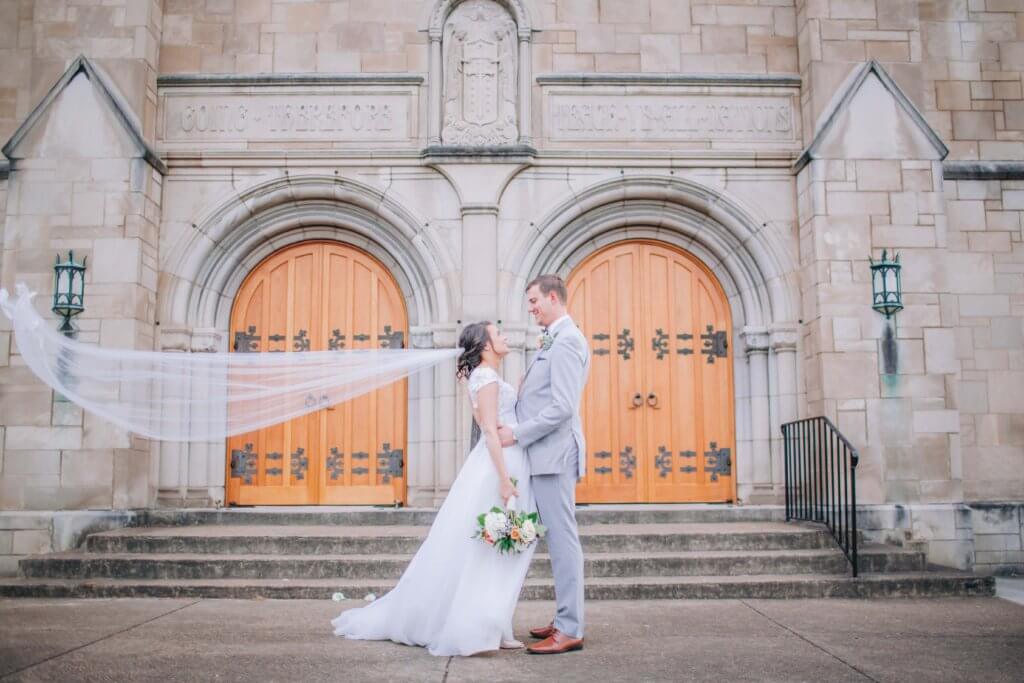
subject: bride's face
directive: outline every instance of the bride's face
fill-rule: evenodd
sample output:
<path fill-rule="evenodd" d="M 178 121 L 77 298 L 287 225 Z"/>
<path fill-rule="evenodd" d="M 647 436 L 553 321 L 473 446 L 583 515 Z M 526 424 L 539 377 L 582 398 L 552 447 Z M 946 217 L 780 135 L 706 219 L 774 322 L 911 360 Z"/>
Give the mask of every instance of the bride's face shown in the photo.
<path fill-rule="evenodd" d="M 490 346 L 493 352 L 499 357 L 505 356 L 509 351 L 508 340 L 501 332 L 496 325 L 492 324 L 487 327 L 490 342 Z"/>

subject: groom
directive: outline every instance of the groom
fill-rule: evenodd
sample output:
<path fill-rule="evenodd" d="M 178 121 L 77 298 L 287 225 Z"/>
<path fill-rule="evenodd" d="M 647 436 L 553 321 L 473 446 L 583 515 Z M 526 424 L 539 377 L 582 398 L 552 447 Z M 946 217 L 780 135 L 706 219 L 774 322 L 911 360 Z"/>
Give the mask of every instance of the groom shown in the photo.
<path fill-rule="evenodd" d="M 521 382 L 516 411 L 519 422 L 513 429 L 503 425 L 498 431 L 504 447 L 517 443 L 526 451 L 532 470 L 531 483 L 542 522 L 547 528 L 547 540 L 554 579 L 557 609 L 555 618 L 548 626 L 532 629 L 530 635 L 543 640 L 527 648 L 531 654 L 558 654 L 583 648 L 583 603 L 584 599 L 583 558 L 575 517 L 575 488 L 577 480 L 585 473 L 585 447 L 579 405 L 590 367 L 589 347 L 584 336 L 569 316 L 566 308 L 567 292 L 564 281 L 558 275 L 541 275 L 527 285 L 526 294 L 530 312 L 545 329 L 540 350 Z"/>

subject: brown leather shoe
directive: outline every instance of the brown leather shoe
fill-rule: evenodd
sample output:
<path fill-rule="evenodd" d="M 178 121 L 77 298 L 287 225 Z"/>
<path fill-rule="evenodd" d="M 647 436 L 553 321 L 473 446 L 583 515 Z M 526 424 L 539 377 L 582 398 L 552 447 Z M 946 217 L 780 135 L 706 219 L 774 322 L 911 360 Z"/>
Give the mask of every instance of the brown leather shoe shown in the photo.
<path fill-rule="evenodd" d="M 549 638 L 555 630 L 553 622 L 546 626 L 530 629 L 529 634 L 534 638 L 543 640 Z"/>
<path fill-rule="evenodd" d="M 584 638 L 574 639 L 553 628 L 552 633 L 548 638 L 527 648 L 527 652 L 531 654 L 559 654 L 577 650 L 582 650 L 584 645 Z"/>

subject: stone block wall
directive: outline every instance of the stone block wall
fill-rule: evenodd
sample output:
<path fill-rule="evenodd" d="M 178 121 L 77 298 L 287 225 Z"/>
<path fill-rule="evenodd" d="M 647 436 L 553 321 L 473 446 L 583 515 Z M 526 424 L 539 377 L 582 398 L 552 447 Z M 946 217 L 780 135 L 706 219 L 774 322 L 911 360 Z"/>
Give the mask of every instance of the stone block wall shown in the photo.
<path fill-rule="evenodd" d="M 803 347 L 806 371 L 807 415 L 827 415 L 860 450 L 861 461 L 858 470 L 858 500 L 866 503 L 960 501 L 958 442 L 959 422 L 947 396 L 946 377 L 952 358 L 952 347 L 940 343 L 951 335 L 943 334 L 938 290 L 944 277 L 941 252 L 946 240 L 941 194 L 941 165 L 935 161 L 876 159 L 854 160 L 813 160 L 799 175 L 804 320 Z M 903 287 L 906 307 L 890 322 L 871 308 L 872 284 L 868 256 L 883 248 L 900 248 L 905 268 Z"/>
<path fill-rule="evenodd" d="M 965 501 L 1019 500 L 1024 489 L 1024 244 L 1021 225 L 1024 211 L 1024 181 L 962 180 L 944 182 L 948 221 L 948 286 L 940 295 L 940 311 L 946 328 L 930 337 L 933 349 L 943 348 L 943 362 L 949 364 L 948 384 L 958 412 Z"/>
<path fill-rule="evenodd" d="M 1024 110 L 1021 77 L 1024 66 L 1024 6 L 1015 0 L 939 0 L 924 2 L 913 0 L 797 0 L 800 74 L 804 77 L 804 132 L 811 136 L 814 122 L 852 66 L 869 58 L 879 60 L 919 108 L 950 149 L 950 159 L 1024 159 Z"/>
<path fill-rule="evenodd" d="M 898 544 L 918 548 L 927 553 L 929 563 L 972 571 L 985 575 L 1020 575 L 1024 561 L 1024 506 L 1019 503 L 970 503 L 949 505 L 927 504 L 910 504 L 866 505 L 859 508 L 857 519 L 859 529 L 867 541 Z"/>
<path fill-rule="evenodd" d="M 1024 72 L 1024 5 L 1014 0 L 968 0 L 959 2 L 920 2 L 920 25 L 925 81 L 924 101 L 926 114 L 931 124 L 950 146 L 950 159 L 1024 159 L 1024 106 L 1021 77 Z"/>
<path fill-rule="evenodd" d="M 18 561 L 28 555 L 72 550 L 80 547 L 88 534 L 121 528 L 130 524 L 133 518 L 133 512 L 94 511 L 16 511 L 0 513 L 0 577 L 18 575 Z"/>
<path fill-rule="evenodd" d="M 1021 574 L 1024 566 L 1024 504 L 990 504 L 976 503 L 970 505 L 975 548 L 974 567 L 976 572 L 986 574 Z"/>
<path fill-rule="evenodd" d="M 417 0 L 334 1 L 294 3 L 281 0 L 167 0 L 160 54 L 160 73 L 347 72 L 428 72 L 428 36 L 421 30 L 434 3 Z M 795 10 L 790 0 L 537 0 L 525 3 L 535 26 L 544 28 L 534 39 L 532 56 L 535 73 L 582 72 L 792 73 L 797 69 Z"/>
<path fill-rule="evenodd" d="M 41 294 L 33 301 L 46 318 L 55 318 L 49 309 L 56 252 L 74 249 L 76 260 L 87 259 L 85 312 L 76 318 L 80 341 L 115 348 L 153 349 L 157 269 L 156 255 L 162 176 L 144 159 L 91 78 L 82 70 L 73 78 L 16 146 L 16 160 L 10 177 L 0 275 L 0 283 L 11 292 L 18 281 Z M 10 321 L 3 317 L 0 326 L 11 346 L 6 367 L 0 368 L 0 406 L 4 427 L 0 509 L 130 508 L 146 505 L 152 498 L 149 464 L 149 444 L 64 400 L 37 379 L 17 354 L 17 336 L 11 334 Z"/>
<path fill-rule="evenodd" d="M 823 170 L 802 171 L 798 184 L 801 210 L 801 253 L 804 282 L 805 355 L 820 360 L 805 367 L 809 414 L 829 414 L 856 443 L 865 445 L 859 481 L 866 504 L 888 502 L 911 520 L 867 520 L 865 528 L 903 529 L 895 536 L 879 533 L 886 540 L 926 542 L 931 561 L 993 573 L 1018 565 L 1019 528 L 987 533 L 975 501 L 1006 501 L 1007 510 L 1024 495 L 1024 399 L 1021 380 L 1022 295 L 1020 170 L 1012 165 L 1024 158 L 1024 116 L 1020 98 L 1024 48 L 1024 6 L 1012 0 L 970 0 L 923 2 L 905 0 L 808 0 L 796 2 L 805 145 L 815 139 L 846 78 L 864 59 L 877 59 L 950 150 L 946 164 L 900 161 L 900 171 L 865 160 L 828 161 Z M 901 252 L 906 309 L 896 315 L 888 354 L 880 317 L 863 308 L 858 321 L 852 302 L 870 297 L 869 265 L 854 254 L 879 256 L 883 248 Z M 999 172 L 977 170 L 992 161 L 1004 162 Z M 975 169 L 953 168 L 964 160 L 980 160 Z M 885 356 L 897 359 L 895 372 L 887 371 Z"/>
<path fill-rule="evenodd" d="M 6 141 L 78 55 L 84 54 L 103 66 L 142 125 L 145 134 L 151 138 L 155 134 L 157 61 L 162 25 L 162 0 L 8 0 L 0 4 L 0 55 L 5 66 L 0 71 L 0 140 Z"/>

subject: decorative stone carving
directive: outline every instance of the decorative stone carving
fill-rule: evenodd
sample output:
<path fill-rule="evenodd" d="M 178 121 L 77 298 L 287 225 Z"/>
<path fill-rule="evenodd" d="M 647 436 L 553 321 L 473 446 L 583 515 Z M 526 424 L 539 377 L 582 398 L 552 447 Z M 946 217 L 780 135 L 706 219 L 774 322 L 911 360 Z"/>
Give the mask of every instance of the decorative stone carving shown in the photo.
<path fill-rule="evenodd" d="M 443 126 L 441 136 L 443 144 L 471 146 L 492 146 L 516 143 L 518 139 L 517 116 L 517 31 L 515 23 L 505 9 L 490 0 L 468 0 L 457 7 L 445 25 L 443 38 L 444 62 Z"/>

